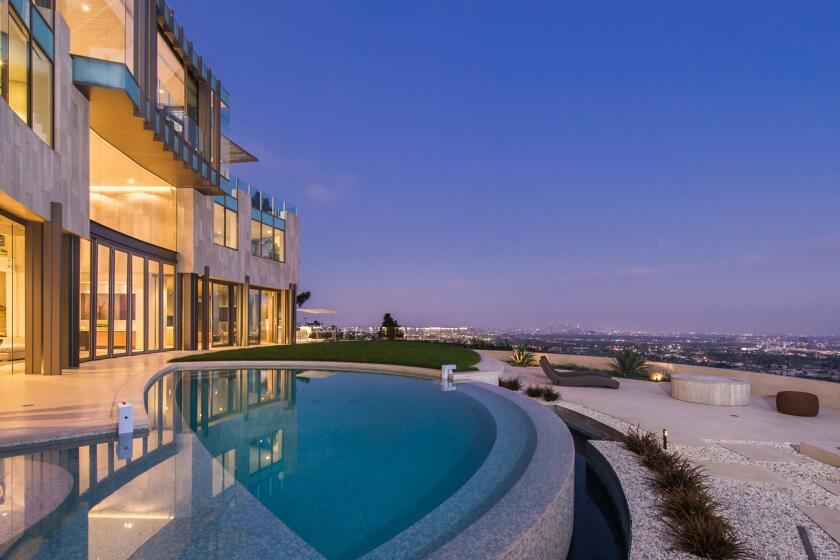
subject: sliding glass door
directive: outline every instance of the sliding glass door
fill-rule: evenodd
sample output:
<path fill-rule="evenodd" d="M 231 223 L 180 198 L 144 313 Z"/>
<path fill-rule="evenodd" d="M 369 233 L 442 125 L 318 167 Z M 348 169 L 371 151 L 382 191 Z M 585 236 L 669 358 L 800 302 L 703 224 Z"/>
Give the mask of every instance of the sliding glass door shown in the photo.
<path fill-rule="evenodd" d="M 25 329 L 26 316 L 25 311 L 25 226 L 0 214 L 0 373 L 25 373 L 25 350 L 26 346 Z"/>
<path fill-rule="evenodd" d="M 177 314 L 175 286 L 176 265 L 150 255 L 138 253 L 97 239 L 92 242 L 82 239 L 80 243 L 80 281 L 79 360 L 85 360 L 176 348 Z"/>

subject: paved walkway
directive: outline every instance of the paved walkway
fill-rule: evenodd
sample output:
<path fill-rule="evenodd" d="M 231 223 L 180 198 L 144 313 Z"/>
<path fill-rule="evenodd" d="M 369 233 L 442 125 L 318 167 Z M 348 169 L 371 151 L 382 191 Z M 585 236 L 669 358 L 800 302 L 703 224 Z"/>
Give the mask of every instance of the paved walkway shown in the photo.
<path fill-rule="evenodd" d="M 0 447 L 23 441 L 45 440 L 73 435 L 98 434 L 114 430 L 116 425 L 116 399 L 129 400 L 142 406 L 136 407 L 136 416 L 145 419 L 142 405 L 146 383 L 153 374 L 164 368 L 169 360 L 191 352 L 164 352 L 86 362 L 80 368 L 67 370 L 61 376 L 19 375 L 0 375 Z"/>
<path fill-rule="evenodd" d="M 809 418 L 784 415 L 777 412 L 772 398 L 752 397 L 749 406 L 730 407 L 705 405 L 674 400 L 670 396 L 670 383 L 655 383 L 647 381 L 627 379 L 621 381 L 621 387 L 617 390 L 598 388 L 561 387 L 557 389 L 565 400 L 603 413 L 633 425 L 639 425 L 646 430 L 658 433 L 667 427 L 670 440 L 675 443 L 689 445 L 701 445 L 703 439 L 722 440 L 737 440 L 798 443 L 803 440 L 836 441 L 839 437 L 840 411 L 823 407 L 817 417 Z M 518 376 L 524 385 L 549 383 L 539 367 L 517 368 L 506 365 L 504 377 Z"/>

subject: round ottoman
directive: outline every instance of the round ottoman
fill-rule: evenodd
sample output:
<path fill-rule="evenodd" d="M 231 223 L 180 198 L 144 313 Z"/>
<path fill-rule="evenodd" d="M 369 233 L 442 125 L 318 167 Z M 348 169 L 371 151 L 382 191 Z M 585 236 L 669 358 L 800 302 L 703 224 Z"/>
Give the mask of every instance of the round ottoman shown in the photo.
<path fill-rule="evenodd" d="M 817 396 L 810 393 L 798 391 L 780 391 L 776 397 L 776 404 L 778 412 L 790 415 L 810 417 L 817 416 L 819 409 L 819 400 Z"/>

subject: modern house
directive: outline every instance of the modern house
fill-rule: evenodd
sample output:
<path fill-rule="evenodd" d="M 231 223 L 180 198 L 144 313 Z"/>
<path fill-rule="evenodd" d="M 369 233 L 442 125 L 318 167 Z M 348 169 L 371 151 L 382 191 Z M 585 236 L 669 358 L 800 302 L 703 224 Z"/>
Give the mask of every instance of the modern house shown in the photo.
<path fill-rule="evenodd" d="M 131 354 L 181 349 L 205 349 L 223 346 L 295 342 L 295 298 L 298 279 L 298 217 L 294 209 L 232 176 L 231 165 L 257 160 L 230 137 L 231 96 L 186 36 L 164 0 L 39 0 L 0 0 L 0 253 L 0 372 L 55 375 L 84 361 Z"/>

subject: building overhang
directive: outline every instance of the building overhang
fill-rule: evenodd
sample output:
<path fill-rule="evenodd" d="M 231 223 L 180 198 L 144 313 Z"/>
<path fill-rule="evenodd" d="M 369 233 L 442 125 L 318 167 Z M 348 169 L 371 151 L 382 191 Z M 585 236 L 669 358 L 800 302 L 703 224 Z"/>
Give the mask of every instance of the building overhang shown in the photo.
<path fill-rule="evenodd" d="M 73 55 L 73 77 L 75 85 L 86 95 L 90 103 L 90 127 L 107 141 L 140 165 L 178 188 L 192 188 L 209 195 L 220 195 L 224 193 L 219 186 L 219 175 L 199 153 L 189 145 L 151 101 L 145 98 L 133 77 L 124 64 Z"/>
<path fill-rule="evenodd" d="M 250 163 L 257 162 L 258 158 L 252 154 L 228 137 L 223 134 L 221 136 L 221 153 L 226 155 L 227 159 L 227 163 L 233 164 L 238 163 Z"/>

